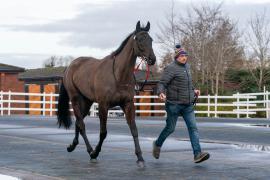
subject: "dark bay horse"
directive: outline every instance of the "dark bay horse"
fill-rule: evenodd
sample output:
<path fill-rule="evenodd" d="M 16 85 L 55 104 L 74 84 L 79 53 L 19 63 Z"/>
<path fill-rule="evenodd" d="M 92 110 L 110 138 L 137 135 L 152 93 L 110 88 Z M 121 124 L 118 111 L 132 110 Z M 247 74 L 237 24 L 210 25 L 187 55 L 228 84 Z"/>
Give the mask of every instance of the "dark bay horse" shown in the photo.
<path fill-rule="evenodd" d="M 84 140 L 89 154 L 92 160 L 97 158 L 101 150 L 102 144 L 107 134 L 107 119 L 108 109 L 115 106 L 120 106 L 125 114 L 127 122 L 134 140 L 135 148 L 135 153 L 138 159 L 137 162 L 139 166 L 144 166 L 144 161 L 140 147 L 139 142 L 137 129 L 135 121 L 135 109 L 133 100 L 134 96 L 134 91 L 135 81 L 133 76 L 133 72 L 137 57 L 141 57 L 147 61 L 148 65 L 155 65 L 156 58 L 152 48 L 152 39 L 148 33 L 150 26 L 149 21 L 145 27 L 141 27 L 139 20 L 135 31 L 130 34 L 121 44 L 119 48 L 109 55 L 100 60 L 90 57 L 80 57 L 74 60 L 65 71 L 62 85 L 61 83 L 58 105 L 58 113 L 57 113 L 59 128 L 62 124 L 66 128 L 70 127 L 72 122 L 69 110 L 69 101 L 70 99 L 76 120 L 75 125 L 75 136 L 72 143 L 68 146 L 67 151 L 72 152 L 78 144 L 79 132 Z M 91 146 L 86 135 L 85 125 L 83 120 L 88 113 L 93 102 L 97 102 L 99 105 L 100 135 L 99 141 L 94 150 Z"/>

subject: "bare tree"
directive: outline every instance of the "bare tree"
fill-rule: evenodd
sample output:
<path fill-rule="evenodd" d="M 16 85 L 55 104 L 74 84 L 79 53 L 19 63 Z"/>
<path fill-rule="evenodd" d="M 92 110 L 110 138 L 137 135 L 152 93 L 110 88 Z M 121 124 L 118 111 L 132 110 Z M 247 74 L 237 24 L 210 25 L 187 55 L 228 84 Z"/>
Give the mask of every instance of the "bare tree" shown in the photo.
<path fill-rule="evenodd" d="M 161 43 L 165 46 L 173 39 L 180 39 L 184 48 L 189 52 L 189 61 L 192 65 L 193 78 L 196 83 L 206 87 L 205 89 L 210 89 L 212 93 L 219 94 L 219 89 L 224 86 L 219 84 L 224 82 L 224 76 L 225 72 L 231 65 L 233 58 L 242 59 L 238 57 L 242 55 L 241 47 L 238 42 L 240 37 L 237 31 L 236 24 L 223 14 L 221 10 L 222 3 L 217 6 L 213 7 L 206 5 L 198 6 L 194 6 L 189 10 L 187 12 L 187 16 L 183 17 L 182 15 L 177 16 L 177 22 L 173 21 L 168 22 L 169 25 L 166 31 L 160 34 L 159 39 L 162 39 Z M 162 66 L 166 65 L 168 51 L 166 51 L 163 58 Z M 174 26 L 175 34 L 170 33 Z M 174 37 L 170 36 L 174 35 Z"/>
<path fill-rule="evenodd" d="M 43 67 L 55 67 L 57 58 L 56 56 L 51 56 L 50 58 L 46 59 L 43 63 Z"/>
<path fill-rule="evenodd" d="M 164 54 L 161 58 L 162 58 L 162 61 L 160 65 L 158 66 L 162 69 L 164 69 L 167 65 L 173 61 L 173 54 L 172 53 L 168 51 L 168 52 Z"/>
<path fill-rule="evenodd" d="M 269 67 L 270 61 L 270 33 L 269 29 L 270 27 L 269 20 L 266 19 L 266 11 L 265 11 L 261 14 L 256 14 L 252 17 L 248 23 L 250 30 L 247 34 L 248 45 L 249 45 L 246 50 L 247 50 L 247 54 L 249 61 L 253 61 L 253 63 L 247 63 L 249 69 L 253 77 L 256 81 L 259 90 L 261 91 L 265 82 L 263 81 L 268 78 L 269 80 L 269 75 L 266 69 Z M 252 64 L 257 64 L 254 69 L 254 66 L 249 66 Z M 256 69 L 258 69 L 259 73 L 258 74 Z"/>
<path fill-rule="evenodd" d="M 68 66 L 74 58 L 75 57 L 69 56 L 62 56 L 58 57 L 58 58 L 56 62 L 56 66 Z"/>
<path fill-rule="evenodd" d="M 223 17 L 224 18 L 220 19 L 216 26 L 216 29 L 212 32 L 214 32 L 213 41 L 210 46 L 212 47 L 210 51 L 211 55 L 209 56 L 211 60 L 211 64 L 214 64 L 213 71 L 215 83 L 215 89 L 214 92 L 218 94 L 219 90 L 219 85 L 221 80 L 224 75 L 226 70 L 230 67 L 234 60 L 235 59 L 239 59 L 240 56 L 242 56 L 241 51 L 242 53 L 241 48 L 238 43 L 239 36 L 237 32 L 235 30 L 236 25 L 231 22 L 229 18 Z M 212 84 L 212 92 L 213 90 L 213 86 L 214 84 Z"/>
<path fill-rule="evenodd" d="M 51 56 L 51 57 L 45 60 L 44 59 L 43 66 L 44 67 L 55 67 L 64 66 L 68 66 L 74 58 L 71 56 Z"/>
<path fill-rule="evenodd" d="M 170 11 L 166 16 L 166 23 L 164 24 L 159 25 L 160 33 L 156 34 L 157 38 L 157 42 L 161 45 L 161 49 L 165 50 L 164 51 L 163 53 L 165 54 L 173 50 L 176 44 L 180 42 L 179 35 L 177 31 L 176 18 L 176 14 L 174 10 L 175 8 L 175 4 L 174 0 L 171 1 L 171 6 Z"/>

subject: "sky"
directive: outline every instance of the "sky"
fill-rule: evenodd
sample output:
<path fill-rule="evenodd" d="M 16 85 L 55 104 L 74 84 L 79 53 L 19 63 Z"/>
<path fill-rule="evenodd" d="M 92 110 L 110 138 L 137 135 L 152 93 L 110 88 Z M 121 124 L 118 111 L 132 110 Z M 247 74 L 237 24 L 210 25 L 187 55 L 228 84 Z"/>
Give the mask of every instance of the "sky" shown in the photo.
<path fill-rule="evenodd" d="M 154 40 L 154 50 L 157 56 L 159 55 L 159 46 L 155 42 L 155 38 L 159 30 L 159 25 L 165 22 L 165 16 L 170 10 L 171 4 L 171 0 L 8 0 L 0 0 L 0 63 L 4 63 L 29 69 L 42 67 L 44 60 L 54 56 L 71 56 L 75 57 L 84 56 L 89 56 L 101 58 L 109 54 L 118 47 L 128 34 L 135 30 L 136 23 L 139 19 L 142 24 L 146 24 L 148 20 L 151 23 L 150 34 Z M 223 2 L 222 10 L 243 27 L 249 18 L 256 13 L 259 13 L 265 10 L 268 12 L 268 18 L 270 18 L 270 0 L 210 0 L 206 1 L 196 0 L 175 0 L 175 8 L 177 12 L 185 11 L 185 8 L 201 3 L 216 4 Z"/>

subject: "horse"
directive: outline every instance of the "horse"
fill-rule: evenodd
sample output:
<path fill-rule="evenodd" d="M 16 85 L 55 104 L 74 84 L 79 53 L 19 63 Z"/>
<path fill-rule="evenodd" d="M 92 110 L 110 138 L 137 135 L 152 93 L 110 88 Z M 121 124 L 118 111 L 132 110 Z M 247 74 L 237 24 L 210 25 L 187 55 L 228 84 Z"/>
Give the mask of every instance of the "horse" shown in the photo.
<path fill-rule="evenodd" d="M 141 27 L 139 20 L 136 25 L 136 29 L 126 37 L 126 38 L 117 49 L 107 56 L 102 59 L 98 59 L 91 57 L 80 57 L 72 61 L 72 62 L 65 70 L 59 92 L 57 117 L 59 128 L 63 125 L 66 129 L 70 128 L 72 121 L 69 109 L 69 102 L 70 100 L 76 120 L 75 123 L 75 136 L 72 143 L 67 147 L 67 151 L 71 152 L 75 149 L 79 142 L 79 134 L 83 137 L 91 160 L 95 161 L 101 150 L 102 144 L 107 135 L 107 121 L 108 109 L 116 106 L 120 106 L 124 113 L 134 141 L 135 149 L 135 153 L 137 157 L 137 163 L 139 167 L 144 167 L 144 159 L 143 159 L 138 137 L 138 133 L 135 120 L 134 92 L 135 82 L 133 72 L 137 57 L 144 59 L 148 65 L 155 65 L 156 59 L 152 46 L 152 39 L 149 33 L 150 25 L 149 21 L 145 27 Z M 83 120 L 87 115 L 91 106 L 95 102 L 99 104 L 98 113 L 100 121 L 100 132 L 99 141 L 94 150 L 90 144 L 85 131 L 85 124 Z"/>

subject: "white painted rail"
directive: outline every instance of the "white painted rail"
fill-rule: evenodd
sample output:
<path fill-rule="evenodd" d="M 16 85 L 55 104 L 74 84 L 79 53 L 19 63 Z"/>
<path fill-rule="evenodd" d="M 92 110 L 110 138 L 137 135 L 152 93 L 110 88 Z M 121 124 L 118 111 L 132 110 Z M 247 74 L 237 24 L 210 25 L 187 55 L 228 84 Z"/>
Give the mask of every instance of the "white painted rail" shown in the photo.
<path fill-rule="evenodd" d="M 224 115 L 240 118 L 243 117 L 258 117 L 255 115 L 259 112 L 265 112 L 265 118 L 269 118 L 270 113 L 269 100 L 269 94 L 270 94 L 267 90 L 266 92 L 258 93 L 239 94 L 239 93 L 228 96 L 208 95 L 199 97 L 199 101 L 196 105 L 196 109 L 195 113 L 199 116 L 216 117 L 221 117 Z M 51 116 L 55 114 L 57 103 L 58 94 L 48 93 L 33 93 L 11 92 L 12 91 L 6 92 L 0 91 L 0 115 L 25 114 L 32 112 L 38 112 L 42 115 L 46 116 L 47 115 Z M 164 116 L 166 112 L 165 112 L 164 108 L 165 104 L 162 102 L 155 102 L 151 103 L 141 102 L 137 102 L 143 99 L 147 99 L 151 101 L 157 101 L 158 97 L 156 96 L 135 96 L 134 99 L 136 110 L 137 115 L 142 114 L 154 115 L 158 113 L 159 115 Z M 98 104 L 94 103 L 90 110 L 90 116 L 97 116 L 98 112 Z M 111 110 L 109 111 L 109 115 L 112 116 L 123 115 L 123 111 L 119 109 Z M 39 100 L 30 100 L 29 101 L 30 97 L 39 97 Z M 33 103 L 37 105 L 37 107 L 32 107 Z M 143 107 L 148 107 L 147 109 Z"/>

